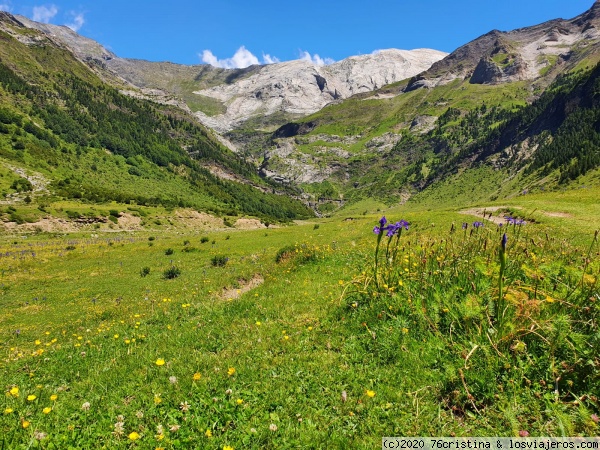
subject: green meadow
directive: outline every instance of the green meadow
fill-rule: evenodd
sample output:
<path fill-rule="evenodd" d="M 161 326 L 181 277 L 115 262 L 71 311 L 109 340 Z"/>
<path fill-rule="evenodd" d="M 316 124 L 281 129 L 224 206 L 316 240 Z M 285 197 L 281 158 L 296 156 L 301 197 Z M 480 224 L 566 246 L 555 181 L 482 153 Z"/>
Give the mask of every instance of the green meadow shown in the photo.
<path fill-rule="evenodd" d="M 466 215 L 459 207 L 434 207 L 418 204 L 390 208 L 371 202 L 358 203 L 332 217 L 254 230 L 159 229 L 133 232 L 98 230 L 66 234 L 6 234 L 0 238 L 0 376 L 3 393 L 0 414 L 0 448 L 86 449 L 379 448 L 382 436 L 557 436 L 598 435 L 600 407 L 600 264 L 598 188 L 525 196 L 508 201 L 475 205 Z M 384 214 L 391 223 L 406 219 L 411 225 L 390 237 L 372 232 Z M 504 216 L 526 220 L 526 224 L 508 224 Z"/>

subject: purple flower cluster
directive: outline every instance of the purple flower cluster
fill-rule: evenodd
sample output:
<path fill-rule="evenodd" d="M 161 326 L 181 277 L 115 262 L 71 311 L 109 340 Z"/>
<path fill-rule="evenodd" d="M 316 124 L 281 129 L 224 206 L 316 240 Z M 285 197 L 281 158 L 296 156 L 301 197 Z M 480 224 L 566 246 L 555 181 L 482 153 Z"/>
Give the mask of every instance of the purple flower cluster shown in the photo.
<path fill-rule="evenodd" d="M 485 226 L 484 225 L 484 223 L 479 221 L 475 221 L 473 224 L 473 227 L 477 229 L 477 228 Z"/>
<path fill-rule="evenodd" d="M 507 222 L 508 225 L 525 225 L 526 223 L 527 222 L 522 219 L 517 219 L 510 216 L 506 216 L 504 217 Z"/>
<path fill-rule="evenodd" d="M 374 234 L 379 235 L 385 232 L 388 237 L 391 237 L 397 234 L 402 228 L 409 229 L 409 224 L 406 220 L 401 220 L 393 224 L 388 224 L 387 220 L 384 215 L 379 221 L 379 225 L 375 226 L 373 230 Z"/>

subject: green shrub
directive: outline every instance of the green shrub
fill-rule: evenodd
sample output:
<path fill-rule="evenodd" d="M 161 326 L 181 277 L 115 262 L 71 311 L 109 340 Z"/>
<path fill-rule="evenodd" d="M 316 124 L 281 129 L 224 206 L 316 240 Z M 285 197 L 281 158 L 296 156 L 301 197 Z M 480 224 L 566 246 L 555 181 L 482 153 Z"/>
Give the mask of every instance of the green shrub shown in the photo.
<path fill-rule="evenodd" d="M 147 265 L 140 270 L 140 275 L 141 277 L 145 277 L 150 274 L 150 269 Z"/>
<path fill-rule="evenodd" d="M 229 258 L 223 255 L 215 255 L 211 260 L 211 262 L 212 266 L 217 267 L 222 267 L 226 265 L 229 259 Z"/>
<path fill-rule="evenodd" d="M 179 277 L 181 273 L 181 271 L 178 267 L 174 266 L 169 267 L 171 268 L 166 269 L 163 273 L 163 277 L 166 279 L 173 279 Z"/>
<path fill-rule="evenodd" d="M 296 247 L 293 245 L 290 245 L 280 248 L 276 254 L 275 259 L 276 263 L 281 263 L 281 262 L 289 259 L 294 255 L 296 251 Z"/>
<path fill-rule="evenodd" d="M 203 236 L 200 240 L 201 243 L 205 243 L 209 242 L 209 238 L 205 236 Z"/>
<path fill-rule="evenodd" d="M 169 248 L 165 250 L 165 255 L 167 255 L 168 256 L 173 254 L 174 252 L 175 251 L 171 248 Z"/>

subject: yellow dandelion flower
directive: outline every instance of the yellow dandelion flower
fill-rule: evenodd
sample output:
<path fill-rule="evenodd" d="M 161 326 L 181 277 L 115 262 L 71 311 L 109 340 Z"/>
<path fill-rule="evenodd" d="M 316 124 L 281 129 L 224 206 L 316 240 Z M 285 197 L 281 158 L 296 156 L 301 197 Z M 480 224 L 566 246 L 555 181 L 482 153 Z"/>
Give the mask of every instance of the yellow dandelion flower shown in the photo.
<path fill-rule="evenodd" d="M 154 403 L 157 405 L 161 403 L 162 401 L 162 400 L 159 396 L 155 396 L 154 399 Z"/>
<path fill-rule="evenodd" d="M 210 429 L 207 429 L 205 433 L 205 436 L 209 438 L 213 436 L 213 435 Z"/>
<path fill-rule="evenodd" d="M 126 339 L 124 340 L 125 344 L 130 344 L 131 342 L 131 340 L 130 339 Z"/>
<path fill-rule="evenodd" d="M 128 435 L 128 438 L 133 441 L 140 439 L 140 435 L 136 432 L 133 432 Z"/>
<path fill-rule="evenodd" d="M 403 334 L 407 334 L 409 332 L 408 328 L 404 328 L 406 327 L 402 328 L 402 332 Z"/>
<path fill-rule="evenodd" d="M 36 395 L 30 394 L 32 395 L 28 395 L 27 398 L 28 401 L 34 401 L 37 397 Z"/>
<path fill-rule="evenodd" d="M 41 411 L 45 414 L 49 414 L 52 410 L 52 408 L 50 407 L 46 407 Z"/>
<path fill-rule="evenodd" d="M 236 402 L 239 406 L 240 405 L 243 403 L 243 400 L 241 399 L 237 399 Z"/>
<path fill-rule="evenodd" d="M 159 434 L 155 436 L 158 441 L 159 439 L 159 441 L 164 439 L 165 435 L 163 434 Z"/>
<path fill-rule="evenodd" d="M 223 445 L 223 450 L 234 450 L 234 448 L 232 446 L 226 445 L 224 447 Z"/>
<path fill-rule="evenodd" d="M 311 327 L 310 325 L 308 328 L 308 331 L 312 331 L 313 329 L 312 325 Z"/>
<path fill-rule="evenodd" d="M 30 422 L 26 420 L 23 420 L 22 423 L 22 428 L 24 428 L 24 429 L 29 427 L 30 426 Z"/>
<path fill-rule="evenodd" d="M 4 414 L 11 414 L 14 410 L 11 408 L 7 408 L 4 410 Z"/>
<path fill-rule="evenodd" d="M 119 334 L 115 334 L 113 337 L 115 338 L 113 339 L 118 339 L 119 338 Z"/>
<path fill-rule="evenodd" d="M 235 374 L 236 370 L 234 367 L 230 367 L 227 372 L 229 376 L 231 376 Z"/>
<path fill-rule="evenodd" d="M 40 340 L 36 340 L 35 343 L 35 345 L 41 345 L 41 341 Z"/>
<path fill-rule="evenodd" d="M 56 394 L 54 394 L 50 396 L 50 400 L 52 401 L 56 401 L 58 397 Z"/>
<path fill-rule="evenodd" d="M 376 395 L 375 391 L 371 390 L 367 390 L 366 393 L 367 396 L 371 398 L 372 398 Z"/>
<path fill-rule="evenodd" d="M 192 379 L 195 381 L 197 381 L 201 379 L 201 374 L 197 372 L 193 374 Z"/>
<path fill-rule="evenodd" d="M 18 397 L 19 395 L 19 388 L 15 386 L 11 388 L 9 392 L 13 397 Z"/>
<path fill-rule="evenodd" d="M 158 366 L 163 366 L 165 364 L 165 360 L 161 358 L 158 358 L 155 363 Z"/>
<path fill-rule="evenodd" d="M 255 325 L 256 324 L 258 326 L 262 325 L 261 324 L 261 322 L 260 321 L 256 321 Z"/>

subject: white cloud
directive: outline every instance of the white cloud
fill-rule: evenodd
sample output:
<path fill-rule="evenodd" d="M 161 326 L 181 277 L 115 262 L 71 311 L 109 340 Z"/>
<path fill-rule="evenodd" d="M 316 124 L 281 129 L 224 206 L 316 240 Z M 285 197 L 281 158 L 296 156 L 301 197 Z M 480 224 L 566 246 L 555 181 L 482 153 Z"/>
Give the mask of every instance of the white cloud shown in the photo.
<path fill-rule="evenodd" d="M 58 13 L 58 8 L 53 4 L 49 6 L 37 6 L 33 8 L 33 20 L 39 22 L 45 23 L 49 23 L 52 18 Z"/>
<path fill-rule="evenodd" d="M 231 58 L 219 59 L 213 54 L 211 50 L 204 50 L 200 56 L 202 61 L 215 67 L 231 69 L 240 68 L 245 68 L 252 65 L 257 65 L 261 64 L 256 56 L 251 52 L 244 47 L 246 46 L 241 46 Z M 272 64 L 280 62 L 279 59 L 268 54 L 262 54 L 263 64 Z"/>
<path fill-rule="evenodd" d="M 70 23 L 64 24 L 71 29 L 76 32 L 83 26 L 85 22 L 84 13 L 80 13 L 70 12 L 70 14 L 73 18 L 71 23 Z"/>
<path fill-rule="evenodd" d="M 264 52 L 262 56 L 263 60 L 263 63 L 266 64 L 273 64 L 278 63 L 281 61 L 276 57 L 274 57 L 268 54 L 264 54 Z"/>
<path fill-rule="evenodd" d="M 304 60 L 312 63 L 315 65 L 320 66 L 332 64 L 336 61 L 330 58 L 322 58 L 317 54 L 311 55 L 309 52 L 305 51 L 300 51 L 300 60 Z"/>
<path fill-rule="evenodd" d="M 209 50 L 204 50 L 201 57 L 202 61 L 215 67 L 231 69 L 236 68 L 245 68 L 251 65 L 259 64 L 258 58 L 249 51 L 242 45 L 236 52 L 232 58 L 223 59 L 219 59 Z"/>
<path fill-rule="evenodd" d="M 12 7 L 10 3 L 11 2 L 6 2 L 8 3 L 4 3 L 0 4 L 0 11 L 12 12 Z"/>

